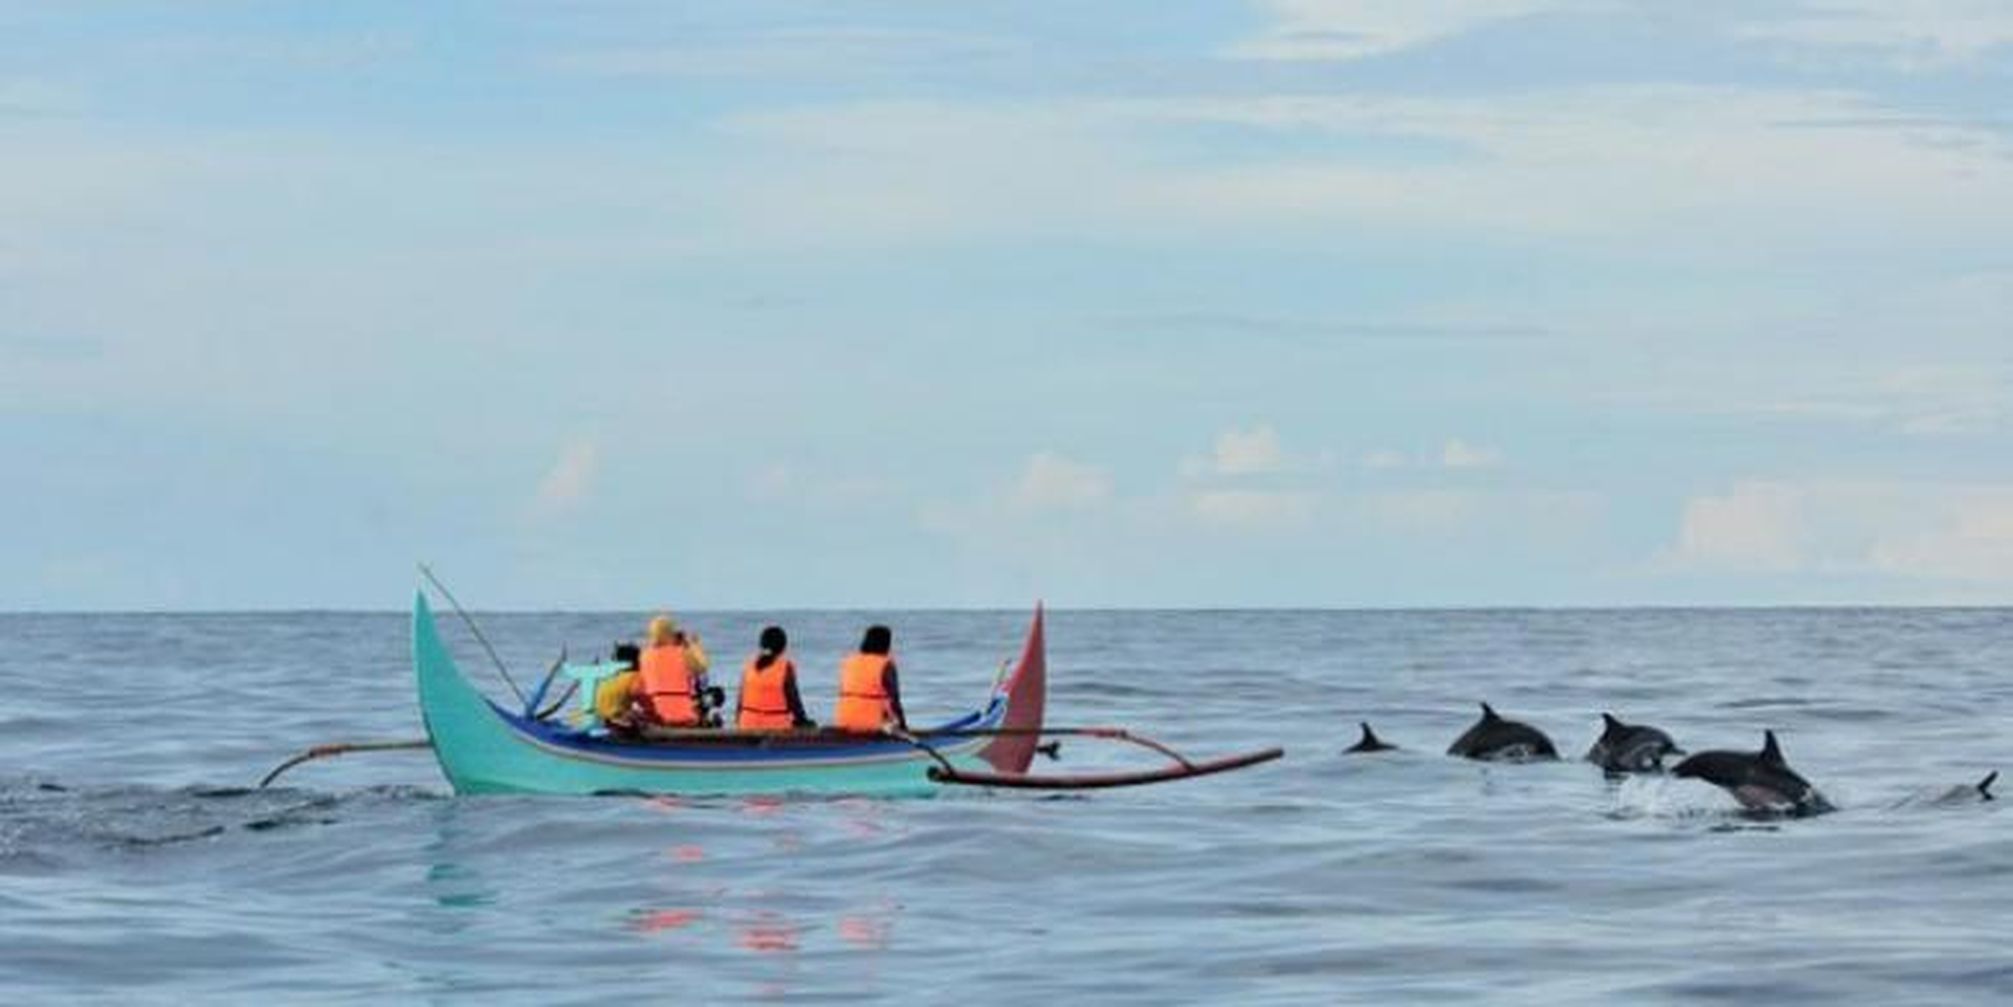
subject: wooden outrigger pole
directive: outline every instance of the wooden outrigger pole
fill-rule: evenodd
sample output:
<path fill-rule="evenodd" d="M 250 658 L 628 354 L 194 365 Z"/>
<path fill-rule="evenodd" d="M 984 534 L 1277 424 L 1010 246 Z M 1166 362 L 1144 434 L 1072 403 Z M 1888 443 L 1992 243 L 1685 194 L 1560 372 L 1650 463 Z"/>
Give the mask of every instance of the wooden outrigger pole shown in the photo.
<path fill-rule="evenodd" d="M 357 752 L 428 749 L 432 747 L 431 739 L 421 738 L 316 745 L 285 760 L 258 782 L 258 789 L 264 789 L 285 772 L 296 766 L 309 761 Z"/>
<path fill-rule="evenodd" d="M 1283 748 L 1273 747 L 1197 762 L 1165 744 L 1118 727 L 1018 728 L 953 729 L 912 733 L 890 730 L 891 735 L 914 745 L 933 757 L 936 764 L 927 770 L 929 780 L 943 784 L 1039 790 L 1071 790 L 1104 789 L 1142 785 L 1197 777 L 1243 768 L 1283 757 Z M 962 768 L 938 754 L 925 737 L 1016 736 L 1082 737 L 1134 744 L 1167 756 L 1172 764 L 1155 769 L 1081 774 L 1002 773 Z M 1043 749 L 1054 758 L 1053 746 Z"/>

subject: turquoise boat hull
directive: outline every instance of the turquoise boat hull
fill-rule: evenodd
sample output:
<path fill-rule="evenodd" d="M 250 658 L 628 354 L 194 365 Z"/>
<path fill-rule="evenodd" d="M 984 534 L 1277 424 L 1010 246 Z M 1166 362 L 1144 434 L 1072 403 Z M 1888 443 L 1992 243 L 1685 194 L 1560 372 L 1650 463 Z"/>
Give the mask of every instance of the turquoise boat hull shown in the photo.
<path fill-rule="evenodd" d="M 927 776 L 936 759 L 910 742 L 862 736 L 801 735 L 722 731 L 717 736 L 664 743 L 620 741 L 516 714 L 490 701 L 462 675 L 442 639 L 423 591 L 415 600 L 411 643 L 422 718 L 443 773 L 458 794 L 864 795 L 869 796 L 928 795 L 941 788 Z M 1014 728 L 1012 736 L 954 738 L 930 745 L 957 768 L 1024 775 L 1038 739 L 1022 732 L 1040 729 L 1045 699 L 1045 664 L 1041 613 L 1038 608 L 1018 667 L 998 683 L 982 709 L 934 730 Z"/>

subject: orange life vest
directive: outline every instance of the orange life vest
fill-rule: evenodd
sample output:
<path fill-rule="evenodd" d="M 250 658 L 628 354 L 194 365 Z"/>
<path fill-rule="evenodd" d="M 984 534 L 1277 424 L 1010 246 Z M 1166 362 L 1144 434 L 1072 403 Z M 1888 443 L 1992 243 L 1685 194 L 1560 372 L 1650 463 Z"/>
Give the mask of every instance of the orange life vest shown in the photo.
<path fill-rule="evenodd" d="M 682 727 L 699 726 L 700 720 L 692 673 L 682 644 L 672 643 L 646 648 L 640 656 L 639 684 L 647 705 L 657 721 L 667 726 Z"/>
<path fill-rule="evenodd" d="M 835 728 L 852 731 L 879 732 L 892 715 L 890 698 L 883 684 L 883 673 L 891 662 L 890 656 L 856 653 L 841 662 L 839 696 L 833 720 Z"/>
<path fill-rule="evenodd" d="M 779 654 L 766 668 L 759 668 L 757 659 L 751 659 L 744 665 L 739 700 L 737 728 L 743 730 L 786 730 L 795 726 L 795 720 L 788 702 L 785 685 L 792 667 L 791 662 Z"/>

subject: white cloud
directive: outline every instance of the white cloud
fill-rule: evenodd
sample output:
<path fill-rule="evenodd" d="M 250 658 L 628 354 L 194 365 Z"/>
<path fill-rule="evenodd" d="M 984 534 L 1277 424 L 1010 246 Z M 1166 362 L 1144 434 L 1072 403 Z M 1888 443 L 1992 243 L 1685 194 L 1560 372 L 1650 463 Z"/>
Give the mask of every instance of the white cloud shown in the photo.
<path fill-rule="evenodd" d="M 2013 588 L 2013 486 L 1895 481 L 1757 480 L 1735 484 L 1727 492 L 1693 497 L 1684 508 L 1676 544 L 1658 557 L 1654 566 L 1666 572 L 1880 574 L 1917 580 L 1986 584 Z"/>
<path fill-rule="evenodd" d="M 1027 59 L 1031 43 L 998 36 L 911 29 L 829 26 L 756 32 L 722 40 L 694 37 L 671 43 L 574 50 L 555 56 L 547 62 L 556 69 L 595 76 L 632 77 L 756 78 L 767 79 L 813 76 L 828 80 L 835 75 L 911 75 L 948 66 Z"/>
<path fill-rule="evenodd" d="M 2007 138 L 1988 127 L 1907 119 L 1854 94 L 1679 86 L 1598 86 L 1479 98 L 1358 95 L 947 103 L 919 102 L 838 104 L 736 117 L 722 128 L 738 144 L 731 173 L 682 181 L 716 194 L 708 213 L 722 242 L 919 244 L 987 237 L 1076 233 L 1086 226 L 1143 237 L 1253 227 L 1279 238 L 1345 225 L 1624 243 L 1631 255 L 1693 253 L 1723 266 L 1728 255 L 1772 256 L 1798 242 L 1834 249 L 1841 234 L 1879 233 L 1896 249 L 1922 237 L 1997 236 L 2013 225 L 2013 172 L 2006 169 Z M 1306 139 L 1287 154 L 1268 144 L 1244 144 L 1203 160 L 1156 157 L 1157 145 L 1193 129 L 1227 125 Z M 1444 148 L 1449 154 L 1423 162 L 1367 155 L 1396 141 Z"/>
<path fill-rule="evenodd" d="M 1874 363 L 1855 358 L 1802 360 L 1777 366 L 1753 358 L 1734 368 L 1714 359 L 1689 363 L 1690 372 L 1681 376 L 1666 372 L 1664 385 L 1648 398 L 1630 397 L 1624 404 L 1738 416 L 1772 416 L 1860 425 L 1923 436 L 1981 434 L 1999 429 L 2013 413 L 2013 371 L 1996 362 L 1956 363 Z"/>
<path fill-rule="evenodd" d="M 1668 560 L 1677 567 L 1752 572 L 1798 570 L 1805 561 L 1801 516 L 1803 493 L 1792 485 L 1758 482 L 1738 484 L 1725 494 L 1697 496 L 1688 501 L 1683 510 L 1677 543 Z"/>
<path fill-rule="evenodd" d="M 1195 492 L 1188 496 L 1189 509 L 1195 517 L 1211 525 L 1252 531 L 1273 531 L 1290 530 L 1305 525 L 1314 517 L 1318 496 L 1308 491 L 1244 489 L 1214 489 Z"/>
<path fill-rule="evenodd" d="M 1500 450 L 1493 447 L 1478 445 L 1461 438 L 1448 438 L 1436 452 L 1426 452 L 1415 456 L 1399 450 L 1384 448 L 1372 450 L 1361 455 L 1358 461 L 1364 468 L 1374 470 L 1390 470 L 1407 468 L 1482 469 L 1503 465 L 1504 457 Z"/>
<path fill-rule="evenodd" d="M 1465 155 L 1395 166 L 1337 156 L 1259 160 L 1156 174 L 1135 194 L 1200 217 L 1300 220 L 1335 218 L 1530 234 L 1623 236 L 1640 252 L 1642 234 L 1655 233 L 1659 249 L 1684 240 L 1711 240 L 1724 257 L 1730 229 L 1776 246 L 1799 233 L 1878 230 L 1896 235 L 1977 226 L 1980 200 L 2013 197 L 2013 176 L 1998 157 L 2007 140 L 1987 127 L 1897 120 L 1882 108 L 1852 95 L 1818 92 L 1773 92 L 1732 88 L 1614 86 L 1530 93 L 1486 99 L 1355 96 L 1292 96 L 1139 103 L 1130 110 L 1140 118 L 1235 124 L 1306 136 L 1405 137 L 1442 142 Z M 1849 205 L 1863 214 L 1841 221 L 1838 209 Z M 1814 174 L 1809 165 L 1822 163 L 1838 169 Z"/>
<path fill-rule="evenodd" d="M 1262 5 L 1276 20 L 1259 35 L 1236 45 L 1229 54 L 1236 58 L 1263 60 L 1348 60 L 1409 47 L 1459 33 L 1478 26 L 1564 6 L 1578 6 L 1555 0 L 1412 0 L 1396 3 L 1367 0 L 1266 0 Z"/>
<path fill-rule="evenodd" d="M 1493 467 L 1502 464 L 1502 453 L 1497 449 L 1473 445 L 1457 437 L 1445 441 L 1440 453 L 1440 463 L 1443 467 L 1453 469 L 1467 469 Z"/>
<path fill-rule="evenodd" d="M 774 461 L 757 467 L 745 475 L 743 496 L 750 501 L 765 504 L 788 503 L 805 509 L 823 512 L 835 512 L 888 504 L 898 493 L 899 482 L 882 476 L 864 474 L 837 474 L 831 471 L 809 470 L 802 466 L 784 461 Z"/>
<path fill-rule="evenodd" d="M 1928 528 L 1881 539 L 1873 544 L 1868 557 L 1872 566 L 1881 571 L 1917 578 L 2013 585 L 2013 488 L 1974 490 L 1944 502 Z"/>
<path fill-rule="evenodd" d="M 562 514 L 575 508 L 590 496 L 599 467 L 600 447 L 596 440 L 589 438 L 572 440 L 563 446 L 558 457 L 540 480 L 534 502 L 534 512 L 547 516 Z"/>
<path fill-rule="evenodd" d="M 1887 63 L 1910 68 L 1928 68 L 1972 61 L 1996 48 L 2013 42 L 2013 7 L 2001 0 L 1823 0 L 1776 10 L 1760 3 L 1734 16 L 1740 19 L 1738 33 L 1751 37 L 1779 40 L 1822 49 L 1862 51 L 1877 54 Z"/>
<path fill-rule="evenodd" d="M 64 114 L 74 112 L 83 106 L 77 91 L 50 80 L 33 78 L 0 79 L 0 117 L 11 114 L 32 115 Z"/>
<path fill-rule="evenodd" d="M 1794 47 L 1788 56 L 1805 59 L 1866 54 L 1886 64 L 1912 69 L 1931 69 L 1974 61 L 2013 41 L 2013 9 L 2001 0 L 1816 0 L 1798 3 L 1737 5 L 1726 9 L 1721 24 L 1738 37 L 1776 41 Z M 1550 13 L 1613 9 L 1617 5 L 1596 0 L 1415 0 L 1406 4 L 1369 0 L 1261 0 L 1272 21 L 1256 35 L 1230 48 L 1232 58 L 1289 61 L 1343 61 L 1403 50 L 1514 19 Z"/>
<path fill-rule="evenodd" d="M 1487 499 L 1481 495 L 1460 490 L 1427 489 L 1384 492 L 1361 495 L 1356 502 L 1366 519 L 1379 527 L 1395 533 L 1441 535 L 1462 528 L 1474 520 Z"/>
<path fill-rule="evenodd" d="M 1231 428 L 1217 434 L 1211 455 L 1185 458 L 1180 463 L 1180 472 L 1188 477 L 1268 475 L 1309 467 L 1312 462 L 1291 457 L 1284 449 L 1275 429 L 1270 424 L 1260 424 L 1249 429 Z"/>
<path fill-rule="evenodd" d="M 1280 471 L 1286 466 L 1286 457 L 1275 430 L 1270 425 L 1260 425 L 1248 431 L 1226 430 L 1218 436 L 1215 446 L 1214 466 L 1217 473 L 1227 475 L 1268 473 Z"/>
<path fill-rule="evenodd" d="M 1072 460 L 1056 453 L 1043 451 L 1029 458 L 1011 494 L 1013 505 L 1025 511 L 1074 510 L 1091 508 L 1107 502 L 1112 497 L 1113 483 L 1110 474 L 1101 467 Z"/>
<path fill-rule="evenodd" d="M 781 463 L 771 463 L 762 466 L 749 475 L 746 484 L 747 494 L 751 499 L 761 501 L 773 501 L 787 498 L 798 485 L 798 476 L 794 467 Z"/>

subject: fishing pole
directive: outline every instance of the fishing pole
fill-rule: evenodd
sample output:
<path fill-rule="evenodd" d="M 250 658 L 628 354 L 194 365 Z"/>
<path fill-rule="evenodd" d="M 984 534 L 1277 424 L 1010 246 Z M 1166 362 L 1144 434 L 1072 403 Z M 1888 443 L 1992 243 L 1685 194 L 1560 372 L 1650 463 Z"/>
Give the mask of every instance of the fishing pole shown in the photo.
<path fill-rule="evenodd" d="M 492 645 L 472 618 L 463 608 L 450 590 L 435 575 L 426 563 L 418 563 L 418 570 L 450 603 L 453 609 L 468 627 L 487 654 L 521 705 L 527 705 L 525 693 L 517 685 Z"/>

